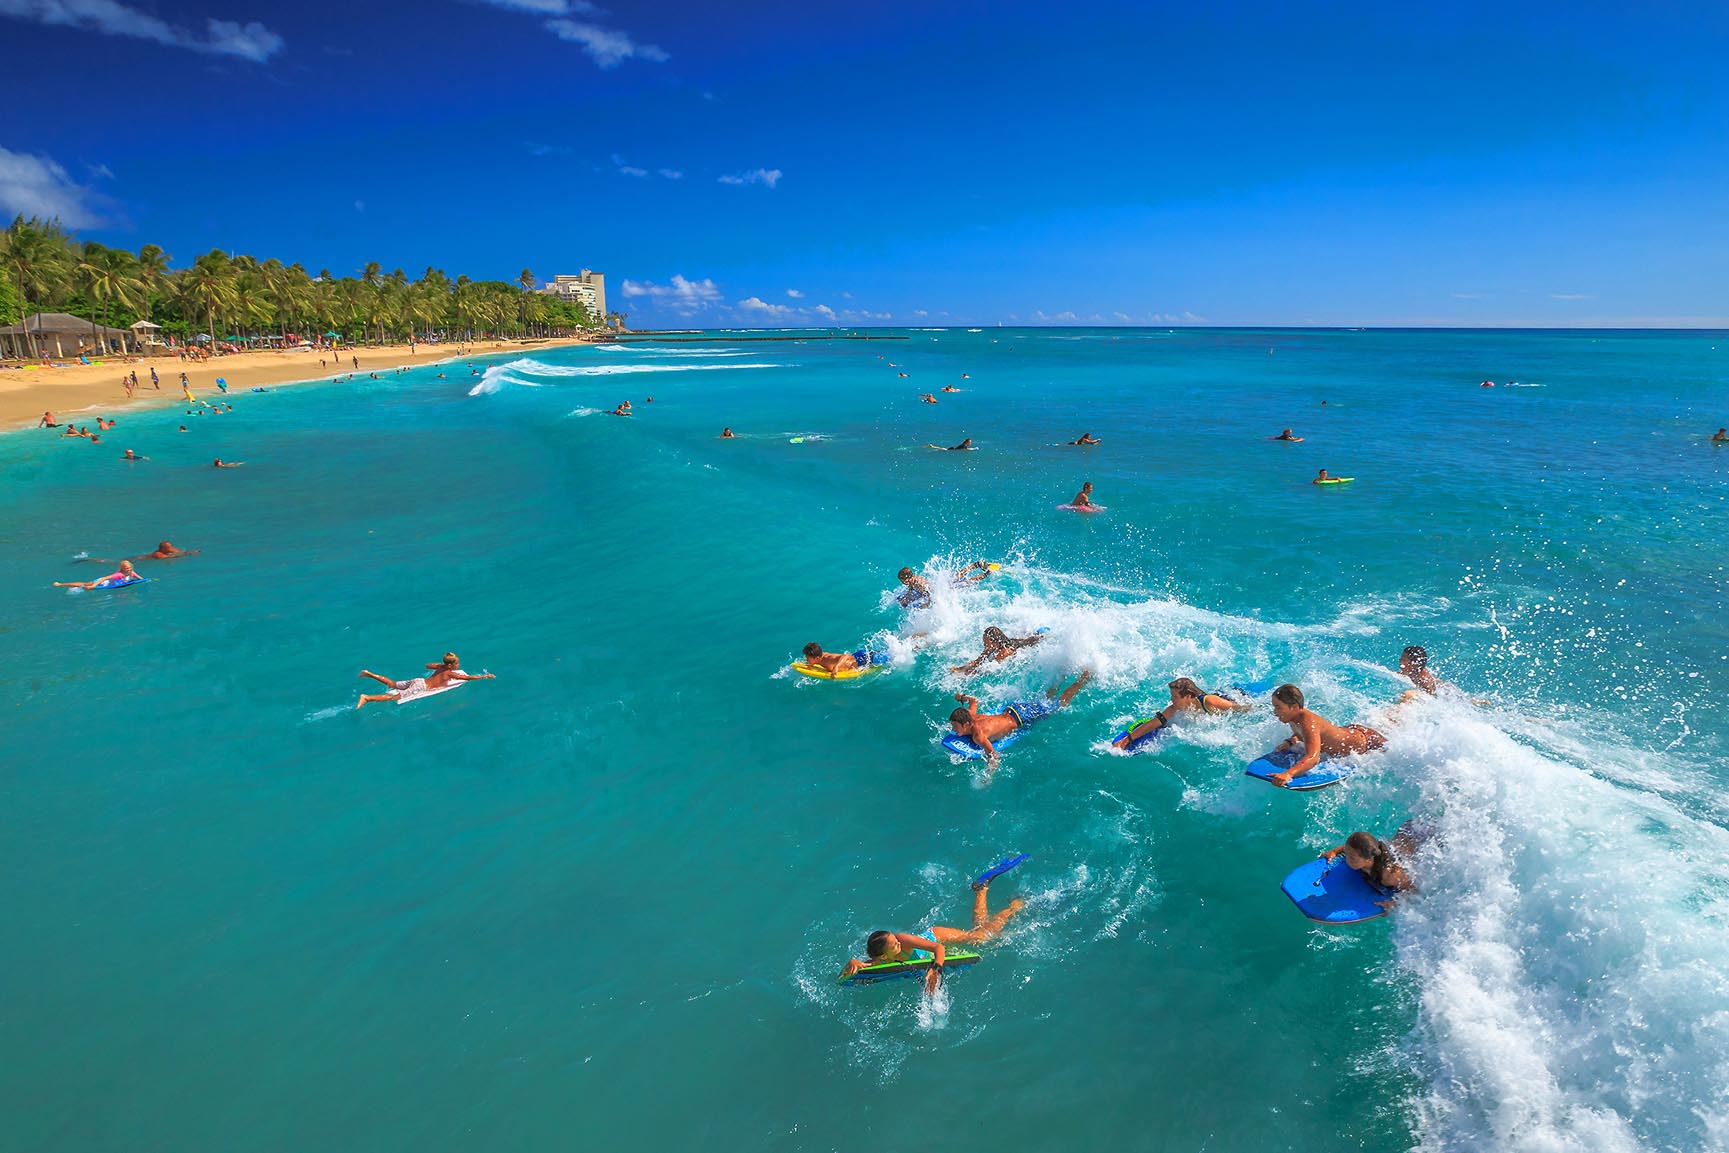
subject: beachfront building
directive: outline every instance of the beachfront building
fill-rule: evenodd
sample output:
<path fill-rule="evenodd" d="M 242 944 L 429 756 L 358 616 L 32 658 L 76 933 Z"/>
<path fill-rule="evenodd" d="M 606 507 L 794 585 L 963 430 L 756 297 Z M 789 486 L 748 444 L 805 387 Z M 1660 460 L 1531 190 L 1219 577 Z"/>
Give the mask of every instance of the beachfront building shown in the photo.
<path fill-rule="evenodd" d="M 0 328 L 0 356 L 23 359 L 38 356 L 64 357 L 70 355 L 104 355 L 138 348 L 137 338 L 133 331 L 99 325 L 90 320 L 62 313 L 37 313 L 25 318 L 21 323 Z"/>
<path fill-rule="evenodd" d="M 606 317 L 606 300 L 603 274 L 584 268 L 579 275 L 558 275 L 542 289 L 543 293 L 579 301 L 597 320 Z"/>

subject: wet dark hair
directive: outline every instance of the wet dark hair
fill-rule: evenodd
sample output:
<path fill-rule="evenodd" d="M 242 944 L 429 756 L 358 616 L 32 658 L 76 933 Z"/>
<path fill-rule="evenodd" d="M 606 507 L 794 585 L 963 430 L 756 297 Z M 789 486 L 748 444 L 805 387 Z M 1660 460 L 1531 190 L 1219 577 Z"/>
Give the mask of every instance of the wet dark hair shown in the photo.
<path fill-rule="evenodd" d="M 821 645 L 814 641 L 805 645 L 802 651 L 804 656 L 808 659 L 813 660 L 821 657 L 823 652 Z"/>
<path fill-rule="evenodd" d="M 867 955 L 874 960 L 883 956 L 890 949 L 889 940 L 892 934 L 888 931 L 879 930 L 871 933 L 867 941 Z"/>
<path fill-rule="evenodd" d="M 972 715 L 965 707 L 958 707 L 951 712 L 949 719 L 951 725 L 959 725 L 963 724 L 971 726 L 972 721 Z"/>
<path fill-rule="evenodd" d="M 897 579 L 904 582 L 910 577 L 914 575 L 909 565 L 901 568 L 897 574 Z"/>
<path fill-rule="evenodd" d="M 1008 638 L 1002 629 L 996 626 L 990 626 L 983 631 L 983 643 L 986 648 L 990 648 L 993 644 L 1006 647 L 1008 643 Z"/>
<path fill-rule="evenodd" d="M 1357 856 L 1369 859 L 1371 863 L 1367 876 L 1369 880 L 1375 884 L 1385 886 L 1383 879 L 1391 861 L 1391 853 L 1389 847 L 1377 837 L 1365 831 L 1359 831 L 1352 834 L 1347 838 L 1346 845 Z"/>
<path fill-rule="evenodd" d="M 1192 679 L 1187 677 L 1179 677 L 1169 683 L 1168 689 L 1175 693 L 1185 696 L 1191 696 L 1204 701 L 1206 695 Z"/>
<path fill-rule="evenodd" d="M 1428 654 L 1425 648 L 1421 646 L 1413 645 L 1405 648 L 1401 655 L 1401 662 L 1409 661 L 1420 669 L 1427 669 Z"/>
<path fill-rule="evenodd" d="M 1305 700 L 1301 689 L 1293 684 L 1284 684 L 1275 689 L 1272 694 L 1272 700 L 1297 708 L 1305 708 Z"/>

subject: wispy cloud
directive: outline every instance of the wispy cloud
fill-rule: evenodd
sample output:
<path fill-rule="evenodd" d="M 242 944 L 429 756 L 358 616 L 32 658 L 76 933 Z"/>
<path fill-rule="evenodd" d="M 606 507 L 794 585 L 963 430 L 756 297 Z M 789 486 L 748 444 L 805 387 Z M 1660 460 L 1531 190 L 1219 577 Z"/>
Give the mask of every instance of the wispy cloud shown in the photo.
<path fill-rule="evenodd" d="M 591 15 L 599 13 L 597 6 L 584 0 L 482 0 L 490 6 L 503 9 L 547 16 L 565 16 L 574 14 Z"/>
<path fill-rule="evenodd" d="M 570 154 L 571 150 L 569 146 L 528 141 L 524 146 L 530 155 L 543 158 Z"/>
<path fill-rule="evenodd" d="M 789 288 L 785 290 L 788 297 L 795 299 L 802 299 L 806 295 L 802 291 L 795 288 Z"/>
<path fill-rule="evenodd" d="M 671 180 L 679 180 L 684 178 L 684 172 L 680 170 L 665 168 L 661 168 L 657 170 L 663 178 Z"/>
<path fill-rule="evenodd" d="M 1451 294 L 1452 299 L 1461 300 L 1473 300 L 1480 299 L 1480 294 L 1474 293 L 1468 293 L 1456 292 Z"/>
<path fill-rule="evenodd" d="M 1593 295 L 1580 293 L 1550 293 L 1551 299 L 1566 301 L 1578 301 L 1595 299 Z"/>
<path fill-rule="evenodd" d="M 171 24 L 161 18 L 114 0 L 0 0 L 0 16 L 32 21 L 39 24 L 91 30 L 108 35 L 144 40 L 197 52 L 263 62 L 275 55 L 285 45 L 281 36 L 258 22 L 241 23 L 207 18 L 204 35 Z"/>
<path fill-rule="evenodd" d="M 777 185 L 783 174 L 780 169 L 770 169 L 758 168 L 743 173 L 722 175 L 718 179 L 720 183 L 732 185 L 762 184 L 772 189 Z"/>
<path fill-rule="evenodd" d="M 636 42 L 628 32 L 606 28 L 595 24 L 563 18 L 555 18 L 545 21 L 545 27 L 561 40 L 576 44 L 603 70 L 612 68 L 629 59 L 663 62 L 671 58 L 664 50 L 653 44 Z"/>
<path fill-rule="evenodd" d="M 811 311 L 815 314 L 831 321 L 835 320 L 837 316 L 836 312 L 830 307 L 824 304 L 818 304 Z"/>
<path fill-rule="evenodd" d="M 19 215 L 49 218 L 57 217 L 66 225 L 74 228 L 99 225 L 106 222 L 96 203 L 100 200 L 89 189 L 74 182 L 62 166 L 48 157 L 12 152 L 0 146 L 0 217 Z"/>

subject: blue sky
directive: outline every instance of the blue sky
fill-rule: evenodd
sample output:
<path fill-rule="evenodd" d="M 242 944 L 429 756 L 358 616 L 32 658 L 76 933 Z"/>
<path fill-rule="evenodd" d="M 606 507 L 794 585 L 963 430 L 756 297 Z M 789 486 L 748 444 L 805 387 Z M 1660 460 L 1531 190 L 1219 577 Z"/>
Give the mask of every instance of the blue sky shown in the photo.
<path fill-rule="evenodd" d="M 1729 5 L 1248 3 L 1222 5 L 661 3 L 606 7 L 577 0 L 424 0 L 352 4 L 242 0 L 0 0 L 7 113 L 0 115 L 0 213 L 57 212 L 91 238 L 130 247 L 159 242 L 181 262 L 215 246 L 351 273 L 365 262 L 494 278 L 598 268 L 633 325 L 897 323 L 1729 325 Z"/>

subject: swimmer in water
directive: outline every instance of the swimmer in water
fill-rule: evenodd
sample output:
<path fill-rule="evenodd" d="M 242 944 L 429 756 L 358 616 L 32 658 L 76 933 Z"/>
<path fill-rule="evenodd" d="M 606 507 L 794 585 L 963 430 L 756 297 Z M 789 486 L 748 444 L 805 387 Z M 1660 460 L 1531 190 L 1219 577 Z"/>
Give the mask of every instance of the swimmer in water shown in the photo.
<path fill-rule="evenodd" d="M 1306 708 L 1303 693 L 1297 685 L 1285 684 L 1275 689 L 1272 695 L 1273 712 L 1279 721 L 1290 726 L 1292 733 L 1275 751 L 1290 751 L 1302 747 L 1302 757 L 1286 770 L 1266 778 L 1277 787 L 1286 787 L 1291 780 L 1317 767 L 1322 756 L 1334 757 L 1373 752 L 1385 746 L 1386 738 L 1374 729 L 1358 724 L 1338 726 Z"/>
<path fill-rule="evenodd" d="M 720 435 L 720 439 L 728 439 L 735 438 L 735 435 L 729 427 L 725 427 Z"/>
<path fill-rule="evenodd" d="M 622 405 L 608 412 L 608 415 L 623 417 L 628 417 L 633 415 L 628 409 L 628 405 Z"/>
<path fill-rule="evenodd" d="M 867 941 L 867 960 L 849 959 L 841 972 L 840 979 L 844 981 L 868 965 L 931 960 L 924 982 L 925 993 L 932 996 L 940 984 L 948 945 L 982 945 L 999 935 L 1008 923 L 1025 905 L 1020 898 L 1013 899 L 1004 909 L 993 915 L 988 908 L 988 882 L 982 884 L 975 882 L 971 930 L 939 925 L 930 926 L 927 937 L 904 932 L 876 931 L 871 933 Z"/>
<path fill-rule="evenodd" d="M 961 374 L 961 379 L 970 379 L 970 374 L 965 373 Z"/>
<path fill-rule="evenodd" d="M 85 582 L 53 582 L 53 587 L 81 588 L 88 591 L 106 583 L 123 583 L 139 579 L 131 561 L 122 560 L 116 571 L 96 580 Z"/>
<path fill-rule="evenodd" d="M 1090 481 L 1084 483 L 1081 490 L 1076 495 L 1071 502 L 1072 507 L 1085 508 L 1095 507 L 1090 499 L 1093 487 Z"/>
<path fill-rule="evenodd" d="M 1001 756 L 993 743 L 1017 730 L 1026 728 L 1068 706 L 1091 678 L 1091 670 L 1083 669 L 1075 681 L 1059 694 L 1053 685 L 1043 696 L 1016 702 L 1005 707 L 1003 712 L 994 714 L 980 713 L 977 708 L 977 698 L 957 692 L 954 698 L 963 704 L 951 712 L 949 719 L 952 731 L 984 750 L 989 771 L 994 772 Z"/>
<path fill-rule="evenodd" d="M 213 462 L 213 467 L 218 468 L 234 468 L 242 466 L 245 462 L 225 462 L 220 458 L 216 458 Z"/>
<path fill-rule="evenodd" d="M 135 461 L 148 460 L 148 457 L 137 455 L 132 449 L 128 448 L 124 452 L 122 460 Z"/>
<path fill-rule="evenodd" d="M 1192 678 L 1180 677 L 1168 684 L 1170 703 L 1153 716 L 1133 726 L 1119 739 L 1113 742 L 1114 747 L 1123 748 L 1168 726 L 1179 713 L 1197 711 L 1210 715 L 1252 710 L 1254 704 L 1215 693 L 1204 692 Z"/>
<path fill-rule="evenodd" d="M 945 385 L 940 391 L 947 393 L 957 393 L 961 391 L 958 387 L 951 385 Z"/>
<path fill-rule="evenodd" d="M 1364 831 L 1353 832 L 1344 843 L 1320 854 L 1320 859 L 1331 860 L 1343 855 L 1348 866 L 1358 872 L 1371 884 L 1386 892 L 1387 899 L 1374 902 L 1383 909 L 1391 910 L 1401 893 L 1415 890 L 1416 886 L 1407 866 L 1427 836 L 1427 831 L 1417 826 L 1414 821 L 1406 821 L 1388 843 Z"/>
<path fill-rule="evenodd" d="M 1103 442 L 1098 438 L 1094 437 L 1089 433 L 1083 433 L 1079 438 L 1067 443 L 1071 446 L 1086 446 L 1097 445 Z"/>
<path fill-rule="evenodd" d="M 1316 484 L 1321 484 L 1326 483 L 1334 479 L 1329 474 L 1326 468 L 1321 468 L 1318 472 L 1317 477 L 1313 479 L 1311 483 Z"/>
<path fill-rule="evenodd" d="M 1294 436 L 1290 428 L 1284 428 L 1281 433 L 1276 436 L 1269 438 L 1270 440 L 1298 443 L 1303 442 L 1305 438 Z"/>
<path fill-rule="evenodd" d="M 1487 380 L 1480 382 L 1479 388 L 1492 388 L 1496 387 L 1495 382 Z"/>
<path fill-rule="evenodd" d="M 951 673 L 968 674 L 976 672 L 987 660 L 993 663 L 1000 663 L 1008 659 L 1021 649 L 1035 645 L 1043 641 L 1043 634 L 1035 634 L 1020 638 L 1010 638 L 1000 627 L 990 626 L 983 631 L 983 650 L 979 656 L 968 662 L 950 669 Z"/>
<path fill-rule="evenodd" d="M 920 608 L 929 606 L 933 598 L 928 583 L 909 567 L 902 567 L 897 574 L 897 579 L 907 590 L 896 598 L 903 608 Z"/>
<path fill-rule="evenodd" d="M 855 653 L 827 653 L 818 642 L 810 642 L 803 647 L 802 652 L 805 664 L 824 670 L 832 675 L 847 671 L 856 671 L 861 667 Z"/>
<path fill-rule="evenodd" d="M 926 393 L 922 395 L 921 399 L 928 404 L 934 404 L 938 403 L 937 399 L 934 395 Z"/>
<path fill-rule="evenodd" d="M 926 448 L 942 451 L 958 451 L 971 450 L 973 447 L 970 436 L 957 445 L 944 447 L 933 444 L 927 444 Z"/>
<path fill-rule="evenodd" d="M 1729 442 L 1729 428 L 1721 428 L 1712 436 L 1711 441 L 1714 445 L 1722 445 Z"/>
<path fill-rule="evenodd" d="M 1404 705 L 1425 697 L 1437 697 L 1444 688 L 1458 693 L 1457 686 L 1440 679 L 1429 667 L 1429 655 L 1423 646 L 1411 645 L 1402 650 L 1399 662 L 1399 672 L 1415 686 L 1401 695 L 1398 705 Z M 1474 705 L 1486 707 L 1493 703 L 1488 700 L 1473 700 Z M 1390 717 L 1395 714 L 1397 707 L 1389 712 Z"/>
<path fill-rule="evenodd" d="M 496 678 L 494 674 L 487 673 L 472 675 L 462 672 L 456 654 L 447 652 L 439 662 L 426 665 L 427 675 L 403 681 L 397 681 L 363 669 L 359 676 L 373 679 L 389 687 L 389 691 L 377 694 L 362 694 L 357 701 L 356 710 L 368 703 L 410 700 L 441 688 L 448 687 L 457 682 Z"/>

